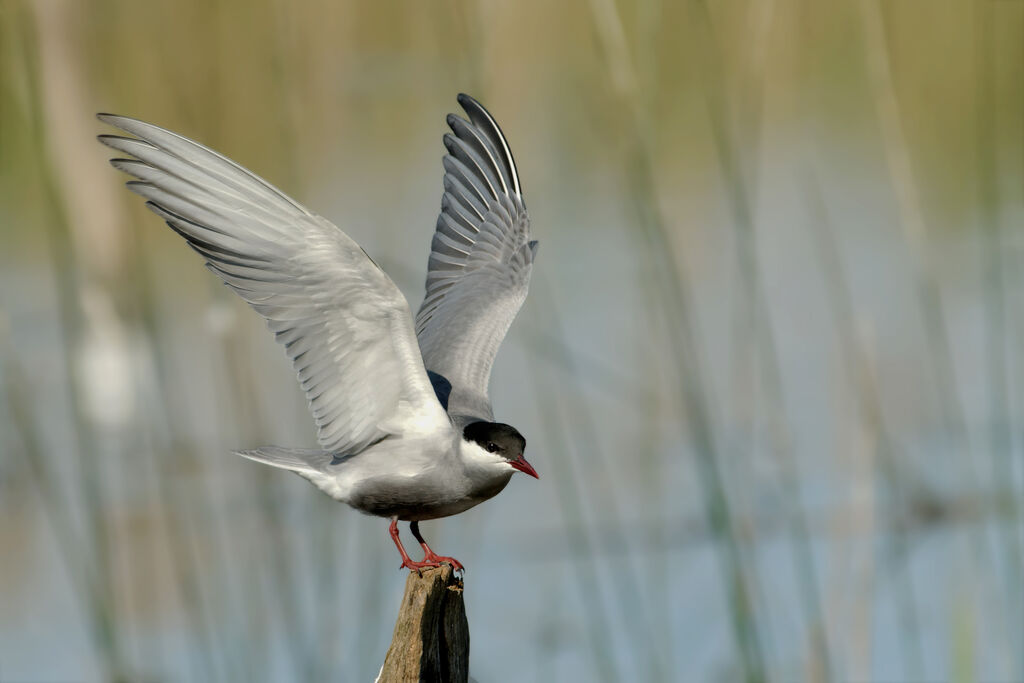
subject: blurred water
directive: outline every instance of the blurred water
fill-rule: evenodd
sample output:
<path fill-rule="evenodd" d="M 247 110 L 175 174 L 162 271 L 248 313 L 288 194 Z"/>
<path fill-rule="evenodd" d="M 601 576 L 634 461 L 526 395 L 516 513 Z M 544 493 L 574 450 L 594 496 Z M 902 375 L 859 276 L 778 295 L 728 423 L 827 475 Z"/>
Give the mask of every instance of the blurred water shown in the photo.
<path fill-rule="evenodd" d="M 455 518 L 423 525 L 432 546 L 465 562 L 473 673 L 478 680 L 755 680 L 758 665 L 770 680 L 1017 680 L 1023 677 L 1021 412 L 1022 238 L 1024 161 L 1001 150 L 1021 148 L 1019 67 L 987 70 L 978 47 L 986 35 L 999 64 L 1023 64 L 1008 28 L 1024 22 L 1019 6 L 973 17 L 975 33 L 951 42 L 960 9 L 934 13 L 922 39 L 907 7 L 886 9 L 884 24 L 898 38 L 888 56 L 905 130 L 895 141 L 884 131 L 886 86 L 872 80 L 870 2 L 823 10 L 779 2 L 763 16 L 746 5 L 711 13 L 711 42 L 690 10 L 618 8 L 627 53 L 618 55 L 607 2 L 564 11 L 532 7 L 543 23 L 488 4 L 457 6 L 443 17 L 334 7 L 286 15 L 272 2 L 249 17 L 251 31 L 232 31 L 233 3 L 180 11 L 186 16 L 103 2 L 81 27 L 70 3 L 14 7 L 3 25 L 11 54 L 42 56 L 38 101 L 32 99 L 32 60 L 14 60 L 0 110 L 3 126 L 37 126 L 39 147 L 5 135 L 0 218 L 8 244 L 0 271 L 0 549 L 0 680 L 371 680 L 383 659 L 404 581 L 383 522 L 336 505 L 297 478 L 229 455 L 230 449 L 270 443 L 311 446 L 315 436 L 289 365 L 257 318 L 209 275 L 176 237 L 121 190 L 87 119 L 93 109 L 116 109 L 151 118 L 220 148 L 340 225 L 379 262 L 417 307 L 439 192 L 442 122 L 458 91 L 475 82 L 512 142 L 541 250 L 529 298 L 498 358 L 491 384 L 497 418 L 521 429 L 541 481 L 516 478 L 501 496 Z M 175 39 L 190 32 L 215 66 L 194 83 L 188 66 L 170 58 Z M 720 474 L 730 525 L 720 530 L 702 458 L 710 456 Z M 95 91 L 47 95 L 47 74 L 63 69 Z M 711 426 L 710 455 L 684 400 L 694 386 Z M 47 45 L 63 36 L 87 61 L 46 63 Z M 897 167 L 899 153 L 909 153 L 918 201 L 909 201 Z M 109 55 L 148 40 L 154 48 L 127 65 Z M 944 53 L 980 62 L 938 77 Z M 716 145 L 717 122 L 731 138 L 738 175 L 730 176 L 729 146 Z M 506 31 L 535 38 L 529 55 L 509 44 Z M 678 270 L 685 292 L 666 291 L 666 262 Z M 685 48 L 671 27 L 706 42 Z M 109 222 L 88 218 L 90 206 L 104 206 Z M 475 27 L 505 26 L 469 41 Z M 35 29 L 14 41 L 19 19 Z M 917 215 L 927 233 L 907 228 Z"/>
<path fill-rule="evenodd" d="M 536 676 L 545 680 L 589 676 L 583 600 L 603 601 L 621 670 L 644 670 L 645 648 L 668 646 L 663 664 L 682 679 L 705 678 L 731 661 L 732 643 L 722 598 L 712 544 L 700 522 L 699 494 L 679 425 L 645 414 L 644 394 L 658 394 L 641 369 L 659 354 L 641 324 L 631 323 L 629 302 L 643 298 L 628 276 L 600 273 L 615 253 L 615 226 L 597 220 L 597 206 L 585 226 L 593 268 L 564 274 L 555 265 L 573 261 L 573 238 L 545 234 L 544 257 L 532 297 L 558 302 L 561 331 L 547 330 L 533 300 L 513 332 L 494 373 L 493 388 L 500 417 L 524 428 L 542 474 L 541 482 L 517 481 L 501 497 L 459 518 L 426 525 L 425 533 L 469 565 L 467 601 L 474 630 L 474 671 L 481 680 L 503 679 L 525 663 L 519 651 L 543 645 Z M 997 568 L 971 556 L 971 536 L 982 535 L 985 546 L 998 544 L 997 525 L 1016 523 L 993 509 L 998 492 L 935 467 L 936 460 L 962 457 L 944 447 L 940 428 L 927 425 L 928 409 L 895 403 L 889 428 L 898 433 L 904 466 L 912 470 L 910 484 L 934 492 L 947 507 L 974 500 L 980 512 L 945 510 L 948 520 L 917 520 L 908 556 L 883 562 L 887 519 L 873 520 L 871 473 L 849 473 L 863 456 L 847 445 L 849 404 L 824 303 L 814 295 L 798 306 L 795 294 L 818 275 L 806 271 L 810 260 L 792 252 L 781 259 L 771 302 L 777 305 L 781 369 L 796 425 L 803 508 L 812 516 L 812 550 L 818 562 L 834 648 L 856 661 L 858 637 L 871 658 L 870 678 L 903 677 L 907 634 L 893 609 L 902 586 L 893 575 L 908 572 L 928 679 L 948 677 L 950 629 L 967 619 L 979 650 L 979 679 L 999 679 L 1013 670 L 1011 636 L 999 626 L 1007 617 Z M 258 566 L 279 553 L 295 561 L 294 574 L 316 576 L 314 538 L 330 538 L 338 554 L 328 582 L 335 582 L 334 642 L 347 656 L 331 655 L 345 671 L 370 671 L 383 655 L 402 583 L 382 522 L 319 501 L 308 484 L 274 472 L 264 484 L 283 499 L 280 538 L 266 532 L 254 498 L 264 483 L 258 467 L 227 455 L 228 448 L 258 443 L 232 433 L 225 405 L 237 400 L 223 374 L 224 350 L 209 324 L 211 306 L 231 309 L 231 333 L 248 336 L 239 350 L 258 390 L 262 429 L 274 443 L 310 442 L 287 363 L 247 311 L 200 282 L 207 274 L 169 248 L 162 258 L 179 264 L 187 279 L 155 280 L 157 296 L 197 300 L 162 320 L 164 364 L 172 365 L 178 414 L 168 429 L 194 440 L 196 452 L 180 464 L 152 465 L 174 452 L 137 455 L 174 480 L 175 510 L 189 510 L 208 491 L 199 520 L 185 520 L 200 575 L 212 564 L 224 583 L 278 590 Z M 36 494 L 8 488 L 2 534 L 14 560 L 4 575 L 3 674 L 5 679 L 90 679 L 98 675 L 81 615 Z M 186 677 L 188 621 L 174 598 L 164 558 L 146 558 L 155 528 L 151 472 L 114 450 L 104 455 L 105 499 L 129 585 L 117 585 L 135 648 L 162 653 L 158 671 Z M 802 677 L 807 655 L 807 627 L 796 609 L 800 594 L 786 532 L 774 464 L 742 452 L 749 428 L 721 419 L 734 504 L 751 529 L 760 618 L 770 662 L 782 678 Z M 46 305 L 44 285 L 7 310 L 24 367 L 33 369 L 34 408 L 45 416 L 46 449 L 65 488 L 74 491 L 74 468 L 62 465 L 76 450 L 59 414 L 68 397 L 46 361 L 61 356 L 38 310 Z M 894 369 L 878 378 L 889 397 L 905 383 L 925 383 L 910 351 L 897 348 L 920 332 L 892 297 L 864 316 L 875 323 L 878 367 Z M 711 374 L 716 395 L 727 395 L 729 320 L 715 305 L 699 306 Z M 565 366 L 532 349 L 531 336 L 579 340 L 579 356 L 606 368 L 623 386 L 566 374 Z M 566 485 L 551 474 L 553 458 L 569 459 L 585 500 L 586 529 L 567 529 L 557 501 Z M 542 430 L 538 410 L 578 400 L 592 421 L 567 420 L 568 454 Z M 271 646 L 270 670 L 288 678 L 287 625 L 260 624 Z M 299 580 L 284 591 L 308 614 L 316 613 L 320 585 Z M 226 610 L 210 628 L 230 640 L 246 591 L 236 587 Z M 572 585 L 580 562 L 595 565 L 603 594 L 582 596 Z M 642 599 L 631 624 L 612 594 L 631 582 Z M 969 280 L 948 295 L 969 302 L 950 318 L 976 319 Z M 698 287 L 719 292 L 729 287 L 726 269 L 711 268 Z M 627 547 L 606 548 L 598 539 L 612 524 L 625 528 Z M 589 535 L 597 557 L 574 557 L 568 534 Z M 147 374 L 135 373 L 141 420 L 163 421 L 147 412 Z M 601 471 L 578 443 L 599 442 L 612 469 Z M 370 628 L 370 652 L 348 652 L 343 642 Z M 46 277 L 38 267 L 3 284 L 4 290 Z M 357 605 L 367 583 L 376 594 L 368 618 Z M 967 343 L 959 360 L 965 375 L 979 373 Z M 903 270 L 897 262 L 888 273 L 875 262 L 875 286 Z M 5 459 L 5 481 L 18 481 L 23 465 Z M 622 519 L 609 521 L 604 500 L 616 498 Z M 864 634 L 852 628 L 857 610 L 867 611 Z M 580 229 L 565 224 L 557 229 L 583 239 Z M 984 430 L 983 416 L 971 416 L 971 429 Z M 529 380 L 538 373 L 555 375 L 544 383 Z M 119 448 L 146 448 L 129 438 Z M 633 445 L 654 439 L 646 452 Z M 61 657 L 47 656 L 60 641 Z"/>

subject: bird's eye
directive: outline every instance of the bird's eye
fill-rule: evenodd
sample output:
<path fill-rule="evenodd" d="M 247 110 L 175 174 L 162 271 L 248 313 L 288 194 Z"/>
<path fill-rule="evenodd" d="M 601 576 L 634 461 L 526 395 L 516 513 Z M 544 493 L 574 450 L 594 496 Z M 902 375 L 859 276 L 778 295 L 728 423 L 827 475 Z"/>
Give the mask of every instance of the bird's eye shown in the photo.
<path fill-rule="evenodd" d="M 488 442 L 486 446 L 486 450 L 491 453 L 496 453 L 499 449 L 499 447 L 493 442 Z"/>

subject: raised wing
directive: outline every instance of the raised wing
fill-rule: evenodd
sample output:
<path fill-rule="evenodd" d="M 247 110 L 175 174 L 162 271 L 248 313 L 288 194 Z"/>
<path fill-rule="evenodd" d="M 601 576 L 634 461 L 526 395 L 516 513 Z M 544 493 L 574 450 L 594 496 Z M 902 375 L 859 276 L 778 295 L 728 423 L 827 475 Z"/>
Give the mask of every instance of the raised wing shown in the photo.
<path fill-rule="evenodd" d="M 453 133 L 443 136 L 448 153 L 444 158 L 444 192 L 429 259 L 425 298 L 416 317 L 416 331 L 423 360 L 439 397 L 451 416 L 465 416 L 494 421 L 488 394 L 489 377 L 497 350 L 526 297 L 537 242 L 529 240 L 529 220 L 512 154 L 499 126 L 481 104 L 463 93 L 457 99 L 469 117 L 468 121 L 451 114 L 446 119 Z"/>
<path fill-rule="evenodd" d="M 398 289 L 351 238 L 325 219 L 310 212 L 265 181 L 208 148 L 162 128 L 130 118 L 101 114 L 99 119 L 137 138 L 102 135 L 99 141 L 133 158 L 112 159 L 113 166 L 137 178 L 127 186 L 148 200 L 146 205 L 177 231 L 223 281 L 262 315 L 293 363 L 317 427 L 319 442 L 326 451 L 341 454 L 355 453 L 413 423 L 420 429 L 445 428 L 450 424 L 429 383 L 415 341 L 408 304 Z"/>

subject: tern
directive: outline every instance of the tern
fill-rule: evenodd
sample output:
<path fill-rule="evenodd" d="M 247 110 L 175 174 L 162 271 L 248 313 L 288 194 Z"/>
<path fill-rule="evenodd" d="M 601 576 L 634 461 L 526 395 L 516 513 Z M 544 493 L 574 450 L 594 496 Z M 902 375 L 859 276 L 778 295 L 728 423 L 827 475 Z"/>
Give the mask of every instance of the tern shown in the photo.
<path fill-rule="evenodd" d="M 334 499 L 367 514 L 391 519 L 389 531 L 406 568 L 413 570 L 448 563 L 460 571 L 464 566 L 453 558 L 436 554 L 424 541 L 417 523 L 463 512 L 501 492 L 516 471 L 540 478 L 523 455 L 526 441 L 514 427 L 495 421 L 487 387 L 497 350 L 526 297 L 538 243 L 530 238 L 530 225 L 513 156 L 504 135 L 490 113 L 472 97 L 461 93 L 457 99 L 467 118 L 448 114 L 442 200 L 429 255 L 425 297 L 414 320 L 408 302 L 388 275 L 343 231 L 227 157 L 176 133 L 133 118 L 101 113 L 97 118 L 131 136 L 100 135 L 98 140 L 126 157 L 111 159 L 111 165 L 135 178 L 126 185 L 205 259 L 206 266 L 262 316 L 293 365 L 316 425 L 319 450 L 268 446 L 235 453 L 300 475 Z M 424 550 L 424 560 L 412 561 L 399 539 L 398 520 L 411 522 L 411 531 Z"/>

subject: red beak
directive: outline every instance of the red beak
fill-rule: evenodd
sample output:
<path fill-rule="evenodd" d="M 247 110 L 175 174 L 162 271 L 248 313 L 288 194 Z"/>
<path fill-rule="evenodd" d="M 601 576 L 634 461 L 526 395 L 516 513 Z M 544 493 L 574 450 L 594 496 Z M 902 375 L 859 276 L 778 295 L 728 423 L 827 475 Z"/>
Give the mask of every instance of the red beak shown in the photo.
<path fill-rule="evenodd" d="M 539 475 L 530 463 L 529 464 L 521 454 L 517 459 L 509 463 L 512 467 L 539 480 Z"/>

